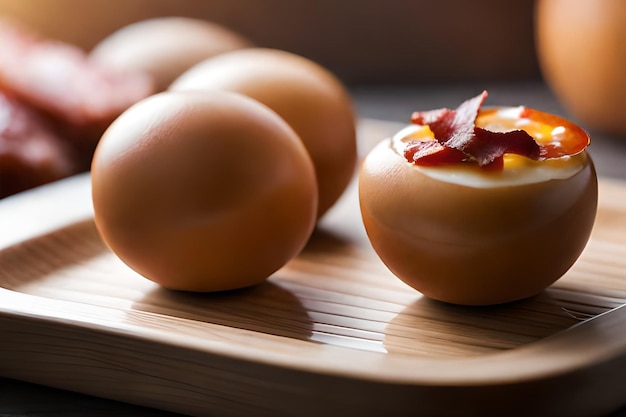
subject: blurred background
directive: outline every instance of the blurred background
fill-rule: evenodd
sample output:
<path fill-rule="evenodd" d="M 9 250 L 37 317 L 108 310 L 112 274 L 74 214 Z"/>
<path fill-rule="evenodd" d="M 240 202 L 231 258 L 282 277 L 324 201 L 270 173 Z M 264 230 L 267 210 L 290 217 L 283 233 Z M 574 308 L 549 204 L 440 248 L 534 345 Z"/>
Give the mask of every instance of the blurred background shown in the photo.
<path fill-rule="evenodd" d="M 201 18 L 221 24 L 246 37 L 259 46 L 283 49 L 303 55 L 327 67 L 348 84 L 416 84 L 476 80 L 513 80 L 539 77 L 539 72 L 534 50 L 533 31 L 533 0 L 515 0 L 511 1 L 487 0 L 474 1 L 454 0 L 425 1 L 413 0 L 326 0 L 304 1 L 278 0 L 49 0 L 0 0 L 0 13 L 16 16 L 36 28 L 44 35 L 76 44 L 88 50 L 113 31 L 133 22 L 152 17 L 174 15 Z"/>
<path fill-rule="evenodd" d="M 359 117 L 406 122 L 414 110 L 453 106 L 485 89 L 489 89 L 488 105 L 525 105 L 573 119 L 590 132 L 596 141 L 591 149 L 609 161 L 601 165 L 600 172 L 609 176 L 626 177 L 626 164 L 622 164 L 620 155 L 626 154 L 626 30 L 626 3 L 621 0 L 479 0 L 470 2 L 462 0 L 317 0 L 313 1 L 265 0 L 0 0 L 0 14 L 17 18 L 47 37 L 71 43 L 88 51 L 113 32 L 132 23 L 155 17 L 174 16 L 192 17 L 216 23 L 242 36 L 257 46 L 287 50 L 305 56 L 330 70 L 350 89 Z"/>
<path fill-rule="evenodd" d="M 14 16 L 35 28 L 43 35 L 75 44 L 88 51 L 100 41 L 118 29 L 137 21 L 160 16 L 182 16 L 202 19 L 217 23 L 248 39 L 257 46 L 284 49 L 310 58 L 333 72 L 355 92 L 361 87 L 428 86 L 472 83 L 486 88 L 503 83 L 515 84 L 545 81 L 567 113 L 586 127 L 621 136 L 626 135 L 626 16 L 626 4 L 621 0 L 482 0 L 469 2 L 461 0 L 318 0 L 312 1 L 264 0 L 0 0 L 0 15 Z M 545 111 L 560 110 L 549 104 Z"/>

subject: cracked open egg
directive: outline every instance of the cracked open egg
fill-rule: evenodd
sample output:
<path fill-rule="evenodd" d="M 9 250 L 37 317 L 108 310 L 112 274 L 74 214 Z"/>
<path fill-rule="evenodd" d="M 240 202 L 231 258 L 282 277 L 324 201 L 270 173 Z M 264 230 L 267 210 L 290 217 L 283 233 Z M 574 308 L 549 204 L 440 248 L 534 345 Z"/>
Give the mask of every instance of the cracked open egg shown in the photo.
<path fill-rule="evenodd" d="M 400 279 L 427 297 L 444 302 L 465 305 L 490 305 L 515 301 L 536 295 L 562 277 L 578 259 L 587 244 L 597 212 L 597 176 L 588 151 L 589 137 L 583 129 L 560 117 L 525 107 L 481 108 L 488 92 L 484 92 L 455 108 L 414 113 L 408 126 L 370 151 L 359 170 L 359 196 L 362 218 L 372 246 L 385 265 Z"/>

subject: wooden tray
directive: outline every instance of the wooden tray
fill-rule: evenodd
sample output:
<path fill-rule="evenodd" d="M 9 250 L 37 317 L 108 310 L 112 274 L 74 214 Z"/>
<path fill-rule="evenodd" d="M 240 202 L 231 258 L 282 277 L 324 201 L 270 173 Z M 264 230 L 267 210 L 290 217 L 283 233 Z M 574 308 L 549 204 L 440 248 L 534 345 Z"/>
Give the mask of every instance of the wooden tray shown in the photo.
<path fill-rule="evenodd" d="M 221 294 L 203 295 L 165 291 L 129 270 L 101 243 L 92 221 L 89 178 L 84 174 L 0 201 L 0 375 L 8 377 L 182 413 L 217 416 L 280 415 L 324 416 L 369 415 L 401 416 L 516 415 L 587 416 L 609 412 L 626 404 L 626 183 L 602 180 L 600 186 L 600 208 L 591 241 L 580 260 L 562 279 L 536 298 L 508 305 L 485 308 L 463 308 L 427 300 L 392 276 L 371 250 L 360 221 L 354 183 L 324 220 L 304 252 L 263 284 L 253 288 Z M 362 152 L 396 129 L 397 125 L 365 120 L 360 127 Z"/>

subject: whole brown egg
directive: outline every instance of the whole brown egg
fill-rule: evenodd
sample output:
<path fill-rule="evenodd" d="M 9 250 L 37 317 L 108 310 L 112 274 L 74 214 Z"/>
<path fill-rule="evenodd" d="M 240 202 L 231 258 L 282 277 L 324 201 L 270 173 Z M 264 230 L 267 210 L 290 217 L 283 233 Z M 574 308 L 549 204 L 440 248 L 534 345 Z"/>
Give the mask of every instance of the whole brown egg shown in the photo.
<path fill-rule="evenodd" d="M 621 0 L 539 0 L 536 4 L 536 36 L 538 57 L 544 77 L 565 107 L 586 127 L 617 134 L 626 134 L 626 3 Z"/>
<path fill-rule="evenodd" d="M 332 73 L 309 59 L 289 52 L 263 48 L 250 48 L 223 54 L 201 62 L 184 73 L 170 86 L 169 91 L 210 90 L 226 90 L 243 94 L 268 106 L 282 117 L 297 133 L 308 151 L 314 163 L 319 190 L 318 218 L 322 216 L 341 196 L 354 174 L 357 156 L 354 111 L 348 91 Z"/>
<path fill-rule="evenodd" d="M 229 51 L 251 46 L 250 42 L 242 36 L 218 24 L 199 19 L 180 17 L 160 17 L 137 22 L 119 29 L 99 42 L 90 53 L 90 60 L 105 68 L 128 72 L 144 71 L 152 76 L 157 91 L 165 90 L 173 80 L 190 67 L 208 58 Z"/>
<path fill-rule="evenodd" d="M 199 93 L 163 92 L 142 100 L 130 108 L 111 124 L 98 144 L 92 165 L 92 195 L 97 229 L 105 242 L 120 259 L 140 274 L 166 288 L 193 291 L 216 291 L 240 288 L 262 282 L 297 254 L 308 240 L 315 224 L 317 205 L 317 189 L 312 162 L 299 138 L 281 118 L 265 106 L 244 96 L 226 92 Z"/>

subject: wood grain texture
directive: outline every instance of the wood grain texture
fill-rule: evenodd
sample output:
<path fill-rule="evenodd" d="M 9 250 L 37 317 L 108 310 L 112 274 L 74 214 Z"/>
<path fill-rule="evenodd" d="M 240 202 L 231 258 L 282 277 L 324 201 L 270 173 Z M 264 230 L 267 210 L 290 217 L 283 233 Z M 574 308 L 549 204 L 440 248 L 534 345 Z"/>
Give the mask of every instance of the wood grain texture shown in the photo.
<path fill-rule="evenodd" d="M 600 207 L 593 235 L 579 262 L 558 282 L 535 298 L 502 306 L 478 308 L 457 307 L 427 300 L 392 276 L 377 258 L 368 243 L 359 216 L 354 184 L 319 226 L 304 252 L 262 284 L 249 289 L 217 294 L 190 294 L 163 290 L 127 268 L 101 243 L 90 216 L 89 178 L 83 175 L 0 202 L 0 375 L 165 410 L 198 415 L 443 415 L 548 415 L 587 416 L 610 412 L 626 404 L 626 337 L 626 278 L 626 183 L 604 180 L 600 184 Z M 392 124 L 366 120 L 361 127 L 361 153 L 398 127 Z"/>

